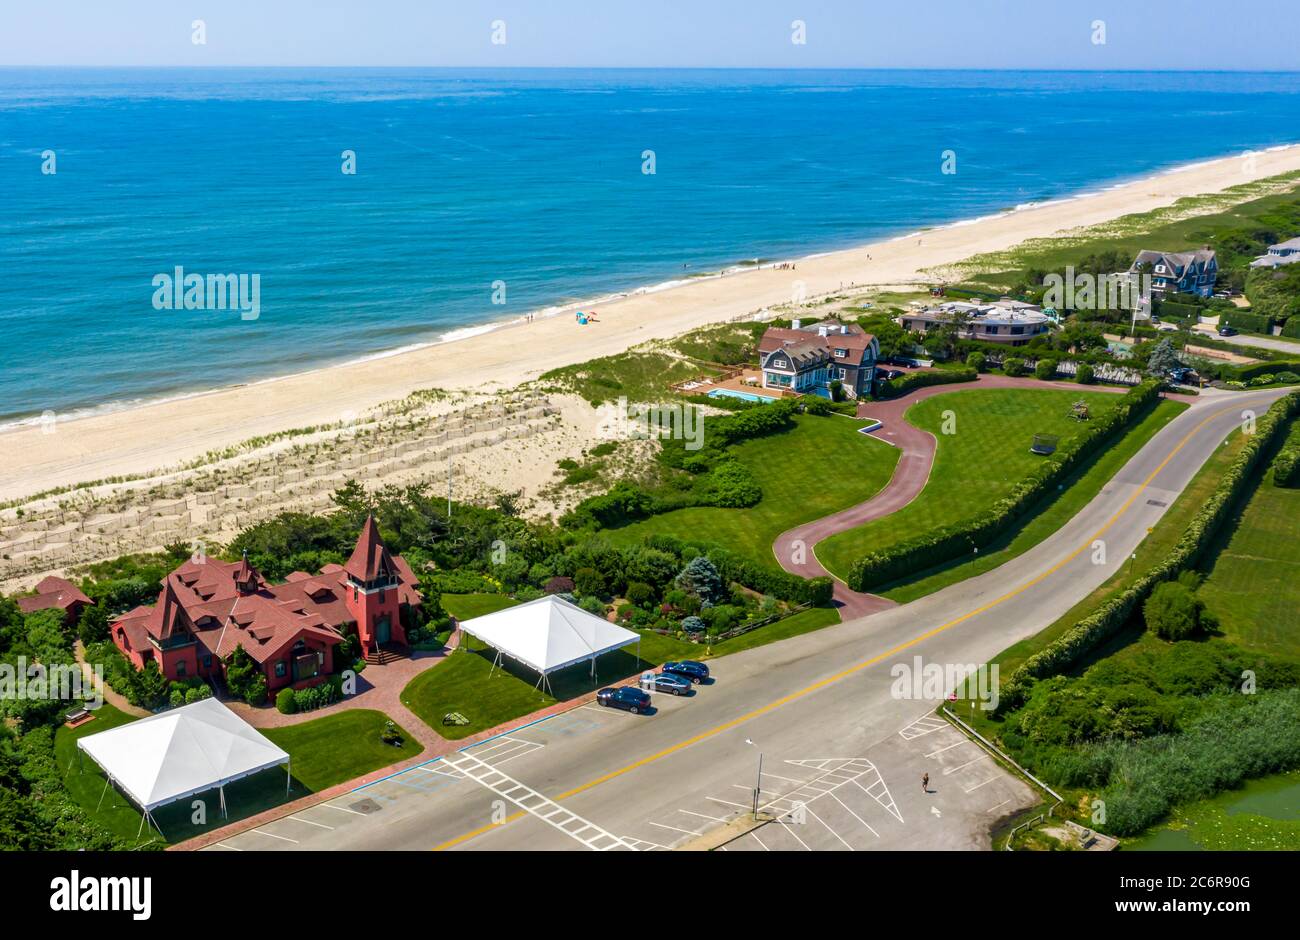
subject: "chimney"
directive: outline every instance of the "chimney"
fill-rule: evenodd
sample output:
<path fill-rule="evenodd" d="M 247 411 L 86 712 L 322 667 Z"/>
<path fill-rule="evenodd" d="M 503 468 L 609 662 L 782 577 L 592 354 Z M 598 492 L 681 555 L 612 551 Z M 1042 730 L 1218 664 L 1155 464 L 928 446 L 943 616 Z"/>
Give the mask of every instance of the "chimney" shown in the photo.
<path fill-rule="evenodd" d="M 825 326 L 820 326 L 818 329 L 818 335 L 822 337 L 828 336 L 828 328 Z"/>
<path fill-rule="evenodd" d="M 841 335 L 847 335 L 848 331 L 847 326 L 842 324 L 840 330 Z"/>
<path fill-rule="evenodd" d="M 792 329 L 797 330 L 801 328 L 801 319 L 794 319 L 792 322 Z"/>

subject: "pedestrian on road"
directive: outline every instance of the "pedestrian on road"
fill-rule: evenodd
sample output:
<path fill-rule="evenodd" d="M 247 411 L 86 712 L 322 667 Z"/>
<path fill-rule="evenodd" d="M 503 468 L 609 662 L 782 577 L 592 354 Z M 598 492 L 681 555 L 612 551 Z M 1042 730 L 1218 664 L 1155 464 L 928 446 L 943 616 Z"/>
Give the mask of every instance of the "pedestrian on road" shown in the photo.
<path fill-rule="evenodd" d="M 929 777 L 928 773 L 924 773 L 922 779 L 922 784 L 923 792 L 929 793 L 928 792 Z"/>

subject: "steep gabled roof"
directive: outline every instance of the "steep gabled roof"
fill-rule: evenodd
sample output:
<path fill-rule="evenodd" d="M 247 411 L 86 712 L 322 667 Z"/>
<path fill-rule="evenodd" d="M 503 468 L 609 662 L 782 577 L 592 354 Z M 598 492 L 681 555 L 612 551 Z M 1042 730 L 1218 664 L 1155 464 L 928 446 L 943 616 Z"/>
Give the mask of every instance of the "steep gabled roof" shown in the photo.
<path fill-rule="evenodd" d="M 368 515 L 364 524 L 356 546 L 350 558 L 344 566 L 344 571 L 355 581 L 362 583 L 378 580 L 382 577 L 395 576 L 397 572 L 391 556 L 381 538 L 373 515 Z"/>

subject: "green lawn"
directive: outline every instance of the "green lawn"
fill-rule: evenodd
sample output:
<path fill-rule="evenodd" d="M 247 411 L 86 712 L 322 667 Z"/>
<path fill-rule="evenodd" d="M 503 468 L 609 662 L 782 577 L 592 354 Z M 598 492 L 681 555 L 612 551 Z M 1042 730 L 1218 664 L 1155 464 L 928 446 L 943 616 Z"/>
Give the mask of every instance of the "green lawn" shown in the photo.
<path fill-rule="evenodd" d="M 444 610 L 459 621 L 465 620 L 491 613 L 513 606 L 518 602 L 509 596 L 501 594 L 443 594 L 440 599 Z"/>
<path fill-rule="evenodd" d="M 897 449 L 857 430 L 868 422 L 836 416 L 797 416 L 795 428 L 788 432 L 744 442 L 732 448 L 733 455 L 751 470 L 763 490 L 763 499 L 749 510 L 706 507 L 676 510 L 605 533 L 617 544 L 632 544 L 651 534 L 669 534 L 679 538 L 715 542 L 761 563 L 776 567 L 771 545 L 781 532 L 867 500 L 884 487 L 892 475 L 898 456 Z"/>
<path fill-rule="evenodd" d="M 910 580 L 898 582 L 879 593 L 901 604 L 906 603 L 997 567 L 1024 553 L 1057 531 L 1079 512 L 1154 435 L 1188 407 L 1185 403 L 1164 399 L 1113 446 L 1098 453 L 1078 468 L 1065 482 L 1065 488 L 1038 506 L 1021 525 L 981 551 L 975 558 L 947 564 L 925 572 L 919 572 Z"/>
<path fill-rule="evenodd" d="M 1229 640 L 1246 649 L 1289 656 L 1300 654 L 1300 527 L 1300 490 L 1275 487 L 1271 470 L 1263 477 L 1242 513 L 1227 542 L 1218 553 L 1199 592 L 1211 612 L 1219 617 L 1221 629 Z"/>
<path fill-rule="evenodd" d="M 931 475 L 922 493 L 910 504 L 893 514 L 822 541 L 815 550 L 825 568 L 844 579 L 855 561 L 869 550 L 877 550 L 929 530 L 952 524 L 977 513 L 1005 495 L 1043 459 L 1029 452 L 1035 434 L 1058 434 L 1062 450 L 1081 432 L 1080 423 L 1070 417 L 1071 404 L 1079 400 L 1087 401 L 1095 417 L 1116 405 L 1120 396 L 1063 386 L 1062 390 L 1014 389 L 971 389 L 921 400 L 906 411 L 905 420 L 936 435 L 938 447 Z M 943 433 L 950 412 L 952 433 Z"/>
<path fill-rule="evenodd" d="M 506 661 L 505 670 L 498 669 L 489 680 L 493 651 L 477 648 L 469 652 L 458 651 L 445 662 L 418 675 L 403 690 L 402 701 L 444 738 L 456 741 L 622 679 L 671 659 L 697 659 L 714 658 L 820 629 L 839 622 L 839 614 L 834 608 L 813 608 L 710 647 L 652 633 L 642 634 L 639 663 L 635 646 L 601 656 L 597 662 L 597 682 L 591 682 L 587 664 L 578 665 L 551 675 L 554 697 L 535 688 L 537 674 Z M 442 716 L 455 710 L 471 720 L 468 725 L 442 725 Z"/>
<path fill-rule="evenodd" d="M 284 769 L 274 768 L 225 786 L 229 818 L 220 819 L 218 790 L 203 792 L 156 810 L 153 815 L 169 844 L 179 843 L 220 826 L 329 787 L 418 754 L 424 748 L 409 737 L 401 748 L 383 743 L 379 737 L 388 719 L 380 712 L 358 708 L 284 728 L 267 730 L 264 734 L 291 755 L 291 790 L 286 798 Z M 90 759 L 77 757 L 76 739 L 127 723 L 135 719 L 104 703 L 92 721 L 73 730 L 62 726 L 56 731 L 55 752 L 68 792 L 101 826 L 134 843 L 142 816 L 126 798 L 111 787 L 105 792 L 105 776 Z M 202 802 L 207 821 L 196 823 L 195 800 Z M 146 826 L 140 843 L 151 839 Z"/>

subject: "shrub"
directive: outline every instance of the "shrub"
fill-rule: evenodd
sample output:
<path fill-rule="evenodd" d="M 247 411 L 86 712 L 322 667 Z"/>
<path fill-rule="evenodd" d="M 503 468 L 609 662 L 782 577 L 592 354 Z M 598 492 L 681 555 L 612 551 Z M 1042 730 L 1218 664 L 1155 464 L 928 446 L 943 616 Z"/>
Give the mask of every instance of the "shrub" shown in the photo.
<path fill-rule="evenodd" d="M 685 566 L 676 579 L 676 584 L 684 590 L 698 597 L 702 602 L 715 603 L 723 596 L 723 583 L 717 568 L 707 557 L 701 556 L 693 559 Z"/>
<path fill-rule="evenodd" d="M 932 369 L 907 373 L 899 378 L 883 383 L 880 388 L 881 397 L 897 397 L 918 388 L 936 385 L 974 381 L 978 378 L 977 372 L 968 366 L 958 368 Z"/>
<path fill-rule="evenodd" d="M 983 353 L 977 352 L 971 352 L 966 359 L 966 365 L 978 373 L 984 373 L 986 366 L 986 358 Z"/>
<path fill-rule="evenodd" d="M 1003 363 L 1003 371 L 1007 376 L 1016 377 L 1022 376 L 1025 371 L 1025 364 L 1023 359 L 1016 357 L 1007 357 Z"/>
<path fill-rule="evenodd" d="M 741 463 L 731 460 L 725 460 L 714 468 L 702 482 L 699 504 L 727 508 L 746 508 L 756 504 L 762 499 L 762 490 L 750 470 Z"/>
<path fill-rule="evenodd" d="M 801 400 L 805 414 L 817 416 L 827 416 L 831 414 L 833 410 L 831 402 L 824 398 L 814 395 L 807 395 Z"/>
<path fill-rule="evenodd" d="M 1058 364 L 1056 360 L 1049 358 L 1042 358 L 1036 363 L 1034 371 L 1035 378 L 1042 380 L 1051 380 L 1055 378 L 1057 372 Z"/>
<path fill-rule="evenodd" d="M 1293 425 L 1286 441 L 1274 460 L 1272 467 L 1274 485 L 1281 487 L 1300 487 L 1300 421 Z"/>
<path fill-rule="evenodd" d="M 295 713 L 296 709 L 296 702 L 295 691 L 288 686 L 279 690 L 276 696 L 275 703 L 277 710 L 286 715 Z"/>
<path fill-rule="evenodd" d="M 1184 584 L 1178 581 L 1170 581 L 1157 585 L 1143 604 L 1143 616 L 1148 629 L 1165 640 L 1176 641 L 1191 638 L 1201 632 L 1204 603 Z"/>
<path fill-rule="evenodd" d="M 1075 380 L 1079 384 L 1093 384 L 1095 381 L 1095 372 L 1092 366 L 1087 363 L 1078 363 Z"/>
<path fill-rule="evenodd" d="M 645 608 L 652 606 L 655 600 L 655 589 L 645 582 L 629 581 L 626 591 L 627 600 L 638 607 Z"/>
<path fill-rule="evenodd" d="M 546 581 L 544 588 L 545 594 L 570 594 L 574 592 L 576 586 L 572 578 L 561 576 L 555 576 Z"/>
<path fill-rule="evenodd" d="M 706 628 L 705 623 L 701 617 L 692 615 L 687 617 L 682 620 L 681 626 L 684 631 L 689 634 L 694 634 L 703 633 Z"/>
<path fill-rule="evenodd" d="M 574 584 L 579 595 L 601 597 L 606 595 L 608 589 L 604 576 L 598 571 L 589 567 L 582 567 L 575 572 Z"/>

